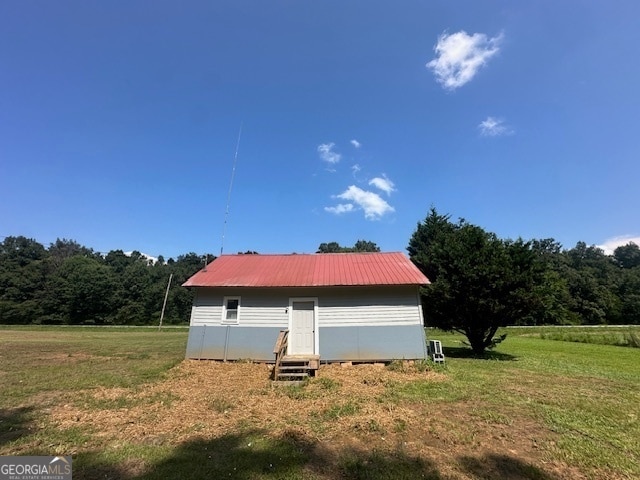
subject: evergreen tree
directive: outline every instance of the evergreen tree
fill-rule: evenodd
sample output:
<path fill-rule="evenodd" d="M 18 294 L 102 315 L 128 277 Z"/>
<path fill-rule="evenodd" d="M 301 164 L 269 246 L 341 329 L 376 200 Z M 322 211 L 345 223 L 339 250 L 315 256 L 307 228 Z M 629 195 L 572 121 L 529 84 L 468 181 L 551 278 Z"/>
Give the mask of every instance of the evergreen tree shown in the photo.
<path fill-rule="evenodd" d="M 537 261 L 530 243 L 522 241 L 502 241 L 494 234 L 461 220 L 457 223 L 451 223 L 449 215 L 440 215 L 433 207 L 424 222 L 419 224 L 410 241 L 408 249 L 411 259 L 432 283 L 422 289 L 425 323 L 446 330 L 460 332 L 466 336 L 474 353 L 481 354 L 501 341 L 505 337 L 495 338 L 498 329 L 530 316 L 537 309 L 540 300 L 533 288 L 540 282 L 544 270 Z"/>

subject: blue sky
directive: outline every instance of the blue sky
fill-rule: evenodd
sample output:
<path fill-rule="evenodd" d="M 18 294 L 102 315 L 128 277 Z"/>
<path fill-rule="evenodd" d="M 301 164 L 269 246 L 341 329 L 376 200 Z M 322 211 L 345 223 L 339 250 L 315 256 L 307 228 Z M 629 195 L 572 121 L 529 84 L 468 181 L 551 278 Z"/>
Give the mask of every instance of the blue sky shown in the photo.
<path fill-rule="evenodd" d="M 192 251 L 219 253 L 236 144 L 242 127 L 224 246 L 225 254 L 254 249 L 262 253 L 313 252 L 322 241 L 351 245 L 358 239 L 374 241 L 385 251 L 404 251 L 411 235 L 431 206 L 508 238 L 554 238 L 570 249 L 578 241 L 605 246 L 640 238 L 640 161 L 640 61 L 638 56 L 640 4 L 634 1 L 602 2 L 423 1 L 387 2 L 371 1 L 78 1 L 0 2 L 0 236 L 25 235 L 47 244 L 63 237 L 104 252 L 117 248 L 168 257 Z"/>

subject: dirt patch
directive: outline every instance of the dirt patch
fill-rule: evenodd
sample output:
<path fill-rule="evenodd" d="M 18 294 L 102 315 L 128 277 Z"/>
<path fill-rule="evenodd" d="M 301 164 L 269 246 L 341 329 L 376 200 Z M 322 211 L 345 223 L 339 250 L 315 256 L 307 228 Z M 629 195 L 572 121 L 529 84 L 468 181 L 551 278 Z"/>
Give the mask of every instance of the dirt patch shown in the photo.
<path fill-rule="evenodd" d="M 302 387 L 274 386 L 270 379 L 270 366 L 262 364 L 185 361 L 172 370 L 165 381 L 135 389 L 115 388 L 81 392 L 76 401 L 54 407 L 49 411 L 49 419 L 60 430 L 85 425 L 93 430 L 95 444 L 116 450 L 126 444 L 179 446 L 197 438 L 209 440 L 244 431 L 261 431 L 274 438 L 295 436 L 323 451 L 323 458 L 329 459 L 323 467 L 323 477 L 334 478 L 340 475 L 339 463 L 344 461 L 345 452 L 385 452 L 426 462 L 439 472 L 440 478 L 532 478 L 547 479 L 582 478 L 579 473 L 562 464 L 549 462 L 548 447 L 554 440 L 554 434 L 532 418 L 508 411 L 493 412 L 490 407 L 470 402 L 410 402 L 394 397 L 394 389 L 414 381 L 443 382 L 447 377 L 438 372 L 395 371 L 370 365 L 357 365 L 346 368 L 336 365 L 322 366 L 317 377 Z"/>

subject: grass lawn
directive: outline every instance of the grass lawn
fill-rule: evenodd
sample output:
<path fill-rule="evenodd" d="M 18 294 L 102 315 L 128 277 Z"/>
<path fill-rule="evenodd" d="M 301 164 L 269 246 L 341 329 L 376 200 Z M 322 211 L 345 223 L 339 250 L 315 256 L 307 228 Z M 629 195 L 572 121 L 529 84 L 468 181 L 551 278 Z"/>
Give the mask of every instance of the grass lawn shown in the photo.
<path fill-rule="evenodd" d="M 348 367 L 322 366 L 317 377 L 301 387 L 272 387 L 266 364 L 183 361 L 187 329 L 49 328 L 0 327 L 0 455 L 73 454 L 75 479 L 193 479 L 216 478 L 247 479 L 473 479 L 477 478 L 556 479 L 592 478 L 621 479 L 640 478 L 640 349 L 570 341 L 548 339 L 552 329 L 508 329 L 508 338 L 486 359 L 470 358 L 458 335 L 428 331 L 429 336 L 443 340 L 447 364 L 424 369 L 396 362 L 391 369 L 365 365 Z"/>

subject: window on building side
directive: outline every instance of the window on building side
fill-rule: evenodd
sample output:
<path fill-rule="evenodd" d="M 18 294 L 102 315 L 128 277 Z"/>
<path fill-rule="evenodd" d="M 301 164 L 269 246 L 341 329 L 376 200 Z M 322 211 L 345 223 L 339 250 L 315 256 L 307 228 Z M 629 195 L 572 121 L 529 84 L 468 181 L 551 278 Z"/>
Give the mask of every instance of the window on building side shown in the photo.
<path fill-rule="evenodd" d="M 239 319 L 240 305 L 240 297 L 224 297 L 223 313 L 223 317 L 222 319 L 223 323 L 227 323 L 234 324 L 238 323 Z"/>

